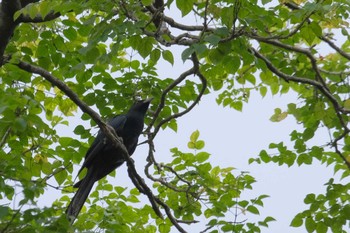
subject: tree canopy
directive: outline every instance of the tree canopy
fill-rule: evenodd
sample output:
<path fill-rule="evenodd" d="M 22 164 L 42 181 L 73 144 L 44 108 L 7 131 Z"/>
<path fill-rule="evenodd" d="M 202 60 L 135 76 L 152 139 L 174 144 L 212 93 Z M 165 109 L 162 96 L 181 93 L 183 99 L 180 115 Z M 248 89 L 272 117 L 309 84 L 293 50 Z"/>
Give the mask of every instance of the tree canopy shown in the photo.
<path fill-rule="evenodd" d="M 276 108 L 270 120 L 278 123 L 291 115 L 303 130 L 293 130 L 290 134 L 291 148 L 284 142 L 272 142 L 255 157 L 246 159 L 251 163 L 273 163 L 279 166 L 313 165 L 317 161 L 333 168 L 342 180 L 330 177 L 324 194 L 309 193 L 303 201 L 308 207 L 291 219 L 291 227 L 305 227 L 308 232 L 347 232 L 350 227 L 350 129 L 349 36 L 350 1 L 344 0 L 260 0 L 174 0 L 84 0 L 2 0 L 0 7 L 0 182 L 0 232 L 84 232 L 88 231 L 109 232 L 187 232 L 188 226 L 199 224 L 202 232 L 259 232 L 275 220 L 274 216 L 262 217 L 260 221 L 238 218 L 241 213 L 258 214 L 267 195 L 256 193 L 256 198 L 246 200 L 240 195 L 244 190 L 252 189 L 255 179 L 249 173 L 236 171 L 231 167 L 215 167 L 208 160 L 211 155 L 205 149 L 205 143 L 200 137 L 200 129 L 189 136 L 188 148 L 185 152 L 175 145 L 168 151 L 173 160 L 166 162 L 157 154 L 155 140 L 160 130 L 177 131 L 177 118 L 184 118 L 199 103 L 203 95 L 215 95 L 217 104 L 242 112 L 252 93 L 279 95 L 295 93 L 300 101 Z M 80 164 L 93 138 L 96 124 L 117 147 L 124 149 L 121 141 L 105 123 L 107 119 L 125 111 L 136 98 L 154 97 L 144 133 L 147 137 L 148 155 L 144 170 L 135 169 L 134 161 L 124 152 L 128 174 L 134 185 L 132 189 L 112 185 L 105 179 L 101 180 L 75 223 L 70 225 L 64 212 L 72 192 L 75 175 L 73 167 Z M 172 65 L 179 61 L 186 64 L 176 77 L 170 70 L 167 76 L 159 76 L 160 65 L 166 62 Z M 71 126 L 70 119 L 78 117 L 82 124 L 71 129 L 76 136 L 70 137 L 56 133 L 62 125 Z M 44 207 L 36 203 L 51 190 L 63 193 L 60 199 L 47 201 L 52 205 Z M 311 141 L 320 130 L 328 130 L 329 136 L 326 146 Z"/>

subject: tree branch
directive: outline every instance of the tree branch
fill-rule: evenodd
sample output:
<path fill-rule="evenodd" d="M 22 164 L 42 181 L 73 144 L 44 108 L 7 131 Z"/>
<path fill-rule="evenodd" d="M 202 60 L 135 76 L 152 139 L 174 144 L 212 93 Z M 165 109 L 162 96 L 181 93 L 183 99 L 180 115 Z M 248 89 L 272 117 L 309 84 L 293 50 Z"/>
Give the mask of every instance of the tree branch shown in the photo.
<path fill-rule="evenodd" d="M 327 44 L 335 50 L 342 56 L 347 59 L 350 60 L 350 54 L 349 54 L 345 52 L 340 48 L 337 46 L 329 39 L 324 36 L 321 36 L 320 39 L 327 43 Z"/>
<path fill-rule="evenodd" d="M 0 57 L 0 68 L 3 64 L 3 59 L 4 52 L 9 41 L 12 36 L 16 26 L 18 25 L 13 21 L 13 16 L 15 12 L 21 9 L 21 2 L 18 0 L 3 0 L 0 4 Z"/>
<path fill-rule="evenodd" d="M 11 127 L 8 127 L 5 132 L 3 136 L 1 137 L 0 144 L 0 148 L 2 148 L 6 142 L 8 137 L 9 136 L 11 131 Z"/>
<path fill-rule="evenodd" d="M 40 67 L 38 67 L 22 61 L 21 61 L 16 65 L 20 68 L 28 72 L 40 75 L 48 81 L 53 85 L 56 86 L 76 104 L 82 111 L 86 113 L 94 120 L 101 130 L 111 142 L 114 147 L 121 153 L 128 166 L 128 172 L 129 176 L 140 192 L 145 194 L 149 199 L 156 214 L 162 219 L 162 215 L 157 205 L 155 204 L 156 202 L 155 198 L 152 192 L 142 179 L 138 174 L 134 165 L 134 161 L 130 157 L 122 141 L 115 132 L 113 128 L 105 123 L 98 114 L 82 101 L 79 99 L 78 95 L 71 90 L 66 84 L 52 75 L 47 71 Z"/>
<path fill-rule="evenodd" d="M 151 127 L 152 128 L 156 121 L 160 113 L 164 107 L 167 94 L 180 83 L 190 75 L 195 73 L 195 71 L 194 67 L 193 67 L 188 70 L 184 72 L 175 80 L 163 91 L 161 97 L 160 102 L 154 114 L 153 113 L 153 118 L 151 122 L 145 131 L 146 132 L 150 132 Z"/>
<path fill-rule="evenodd" d="M 213 32 L 214 30 L 214 28 L 204 27 L 206 26 L 190 25 L 191 26 L 187 25 L 181 24 L 177 22 L 172 18 L 167 16 L 162 13 L 160 13 L 161 16 L 164 21 L 165 22 L 172 27 L 175 28 L 185 31 L 199 31 Z M 157 13 L 157 9 L 153 6 L 150 6 L 146 8 L 153 14 L 155 14 Z"/>
<path fill-rule="evenodd" d="M 193 53 L 192 56 L 192 60 L 194 65 L 192 69 L 191 69 L 194 75 L 195 74 L 199 77 L 202 84 L 202 86 L 201 90 L 196 99 L 188 108 L 183 111 L 172 115 L 162 120 L 155 128 L 153 132 L 153 137 L 157 134 L 162 125 L 169 121 L 173 119 L 175 119 L 184 115 L 193 109 L 199 102 L 205 91 L 207 87 L 207 81 L 205 77 L 200 73 L 199 68 L 199 62 L 197 57 L 195 53 Z"/>
<path fill-rule="evenodd" d="M 274 73 L 287 81 L 292 81 L 309 84 L 314 86 L 318 88 L 333 104 L 335 106 L 336 110 L 340 111 L 344 113 L 350 113 L 350 111 L 346 110 L 339 104 L 337 100 L 330 92 L 321 75 L 316 63 L 316 60 L 308 49 L 306 49 L 285 44 L 282 43 L 276 40 L 270 40 L 265 38 L 252 35 L 252 37 L 258 41 L 270 44 L 295 52 L 304 54 L 310 59 L 312 67 L 313 67 L 317 77 L 318 77 L 319 81 L 303 78 L 298 77 L 285 74 L 280 71 L 275 67 L 273 65 L 268 59 L 258 52 L 253 48 L 251 48 L 254 53 L 257 57 L 262 59 L 270 69 Z"/>
<path fill-rule="evenodd" d="M 350 130 L 347 126 L 346 122 L 345 122 L 341 113 L 348 113 L 338 102 L 336 98 L 330 93 L 328 88 L 325 87 L 323 83 L 314 80 L 288 75 L 282 72 L 271 63 L 268 59 L 253 48 L 251 48 L 251 49 L 255 56 L 263 60 L 270 71 L 271 71 L 279 77 L 283 79 L 288 82 L 291 81 L 299 83 L 302 83 L 311 85 L 315 87 L 319 90 L 329 99 L 332 104 L 334 108 L 338 118 L 344 130 L 344 131 L 340 137 L 339 137 L 332 143 L 335 148 L 337 154 L 341 157 L 348 167 L 350 170 L 350 164 L 340 152 L 337 147 L 337 142 L 346 136 L 350 131 Z"/>
<path fill-rule="evenodd" d="M 40 15 L 38 15 L 34 18 L 32 18 L 28 15 L 24 15 L 22 14 L 16 21 L 16 22 L 21 23 L 40 23 L 50 21 L 58 18 L 62 15 L 61 14 L 60 12 L 56 12 L 52 11 L 48 13 L 44 18 Z"/>

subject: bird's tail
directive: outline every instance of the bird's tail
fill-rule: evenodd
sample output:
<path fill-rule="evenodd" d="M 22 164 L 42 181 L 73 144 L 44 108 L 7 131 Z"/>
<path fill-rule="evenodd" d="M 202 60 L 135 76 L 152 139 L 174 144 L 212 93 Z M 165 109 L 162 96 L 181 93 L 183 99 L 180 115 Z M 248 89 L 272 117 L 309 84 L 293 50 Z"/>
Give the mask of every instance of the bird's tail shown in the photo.
<path fill-rule="evenodd" d="M 95 180 L 92 172 L 87 172 L 86 176 L 79 182 L 79 187 L 77 191 L 66 210 L 66 213 L 69 220 L 72 225 L 82 208 L 94 184 Z"/>

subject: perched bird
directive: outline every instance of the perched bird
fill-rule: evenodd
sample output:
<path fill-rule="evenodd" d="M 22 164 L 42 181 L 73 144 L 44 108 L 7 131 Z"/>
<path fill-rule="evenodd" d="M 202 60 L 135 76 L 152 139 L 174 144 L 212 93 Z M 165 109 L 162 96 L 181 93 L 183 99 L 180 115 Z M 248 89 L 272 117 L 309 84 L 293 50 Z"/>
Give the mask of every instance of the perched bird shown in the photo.
<path fill-rule="evenodd" d="M 72 224 L 77 217 L 87 198 L 95 182 L 104 177 L 125 162 L 121 153 L 121 152 L 112 145 L 105 136 L 103 132 L 99 131 L 97 136 L 88 150 L 85 156 L 85 160 L 78 174 L 85 168 L 87 168 L 87 173 L 85 177 L 74 185 L 78 189 L 66 210 L 67 215 Z M 135 103 L 126 114 L 116 116 L 109 121 L 108 124 L 113 127 L 119 137 L 121 137 L 129 155 L 132 155 L 136 148 L 139 136 L 142 132 L 144 124 L 144 118 L 150 103 L 152 99 L 145 99 L 147 100 L 142 100 Z"/>

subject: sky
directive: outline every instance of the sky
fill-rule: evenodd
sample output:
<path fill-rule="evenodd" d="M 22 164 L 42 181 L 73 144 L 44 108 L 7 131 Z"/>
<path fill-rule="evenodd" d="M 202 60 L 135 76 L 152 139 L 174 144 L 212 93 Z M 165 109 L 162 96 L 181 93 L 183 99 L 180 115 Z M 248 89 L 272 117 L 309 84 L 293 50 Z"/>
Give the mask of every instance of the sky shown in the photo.
<path fill-rule="evenodd" d="M 298 103 L 297 95 L 290 93 L 282 96 L 278 95 L 272 96 L 268 94 L 264 99 L 257 93 L 252 93 L 248 103 L 244 104 L 242 112 L 218 106 L 215 101 L 216 93 L 203 96 L 200 103 L 189 113 L 178 119 L 178 132 L 174 133 L 171 129 L 161 130 L 155 140 L 156 151 L 155 155 L 158 162 L 169 161 L 171 154 L 169 148 L 177 147 L 183 151 L 187 151 L 187 143 L 192 132 L 196 130 L 200 130 L 200 139 L 204 140 L 206 144 L 204 150 L 212 154 L 210 160 L 214 166 L 229 167 L 236 167 L 234 174 L 238 175 L 242 171 L 248 171 L 257 181 L 253 186 L 253 190 L 242 193 L 242 199 L 254 198 L 265 193 L 271 197 L 264 200 L 265 207 L 259 208 L 260 216 L 248 214 L 242 218 L 252 221 L 262 220 L 267 216 L 273 216 L 277 221 L 271 222 L 269 228 L 261 228 L 263 233 L 278 232 L 305 232 L 305 228 L 290 228 L 289 224 L 295 215 L 307 208 L 303 203 L 305 196 L 310 193 L 320 194 L 325 192 L 325 184 L 333 175 L 333 168 L 313 162 L 312 166 L 304 165 L 300 167 L 296 166 L 289 168 L 285 165 L 281 167 L 274 164 L 248 164 L 248 158 L 257 157 L 261 149 L 267 149 L 269 144 L 273 142 L 278 143 L 282 141 L 292 149 L 288 135 L 295 129 L 302 129 L 291 115 L 281 122 L 275 124 L 269 120 L 277 107 L 286 110 L 288 103 Z M 175 66 L 165 63 L 159 64 L 159 76 L 176 78 L 179 74 L 188 68 L 188 63 L 183 64 L 181 60 L 181 52 L 183 48 L 175 47 L 173 51 L 175 55 Z M 109 178 L 111 184 L 127 187 L 130 189 L 134 187 L 128 176 L 125 164 L 118 168 L 116 178 Z M 141 145 L 136 150 L 133 156 L 138 171 L 142 174 L 148 151 L 147 145 Z M 81 120 L 70 121 L 71 125 L 67 127 L 61 126 L 56 130 L 60 136 L 69 136 L 76 137 L 72 131 L 77 124 L 81 124 Z M 322 145 L 329 140 L 328 133 L 321 129 L 311 141 L 316 145 Z M 44 200 L 42 204 L 49 205 L 57 198 L 63 196 L 59 190 L 48 188 L 49 198 Z M 197 232 L 205 228 L 201 225 L 188 226 L 184 228 L 190 232 Z M 146 198 L 142 202 L 149 204 Z M 182 19 L 183 23 L 189 19 Z M 177 232 L 174 227 L 173 232 Z M 80 168 L 76 167 L 76 171 Z"/>
<path fill-rule="evenodd" d="M 274 217 L 277 221 L 271 222 L 269 228 L 262 227 L 262 233 L 279 232 L 305 232 L 304 228 L 292 228 L 288 226 L 295 215 L 308 207 L 302 203 L 305 196 L 310 193 L 320 194 L 325 192 L 325 184 L 333 174 L 333 169 L 315 161 L 311 166 L 302 165 L 301 167 L 295 166 L 289 168 L 285 165 L 281 167 L 274 164 L 248 164 L 248 158 L 257 157 L 261 149 L 268 149 L 268 145 L 273 142 L 278 143 L 282 141 L 292 149 L 292 145 L 289 141 L 289 135 L 292 130 L 301 128 L 295 121 L 293 117 L 289 116 L 281 122 L 275 123 L 269 120 L 275 108 L 286 109 L 287 103 L 297 102 L 297 96 L 292 93 L 283 96 L 277 95 L 273 96 L 269 95 L 263 98 L 257 93 L 252 93 L 248 103 L 244 105 L 242 112 L 216 105 L 215 94 L 206 95 L 198 105 L 188 114 L 178 119 L 178 132 L 176 133 L 170 129 L 161 130 L 155 140 L 156 151 L 155 155 L 158 162 L 167 162 L 171 160 L 171 154 L 169 150 L 174 147 L 178 147 L 182 151 L 189 151 L 187 145 L 191 133 L 196 130 L 200 131 L 200 139 L 205 141 L 204 151 L 211 153 L 210 161 L 213 166 L 228 167 L 235 167 L 234 174 L 239 175 L 242 171 L 250 173 L 257 181 L 253 185 L 253 189 L 242 193 L 242 199 L 252 199 L 266 193 L 271 197 L 264 199 L 264 207 L 259 207 L 260 216 L 251 214 L 241 217 L 250 221 L 259 221 L 268 216 Z M 134 187 L 127 173 L 126 164 L 117 169 L 116 178 L 112 177 L 107 178 L 111 184 L 130 188 Z M 148 152 L 148 148 L 145 144 L 138 147 L 133 155 L 138 173 L 142 175 Z M 328 140 L 328 133 L 322 130 L 313 138 L 315 145 L 321 145 Z M 81 124 L 79 119 L 68 128 L 59 127 L 58 134 L 62 136 L 75 136 L 71 129 L 74 129 L 74 124 Z M 50 200 L 45 199 L 45 206 L 62 195 L 59 190 L 50 189 Z M 189 227 L 183 227 L 190 232 L 198 232 L 206 227 L 200 224 L 195 224 Z M 141 198 L 141 204 L 149 204 L 147 198 Z M 79 169 L 76 165 L 75 172 Z M 177 232 L 175 227 L 172 232 Z M 232 221 L 235 216 L 232 214 Z"/>
<path fill-rule="evenodd" d="M 157 156 L 167 154 L 167 145 L 171 144 L 185 150 L 189 135 L 195 130 L 200 130 L 200 136 L 206 143 L 204 150 L 212 154 L 211 159 L 213 166 L 218 165 L 222 167 L 235 167 L 237 176 L 241 171 L 248 171 L 257 181 L 253 186 L 253 190 L 242 193 L 242 199 L 250 199 L 266 193 L 271 197 L 264 200 L 265 208 L 259 208 L 261 216 L 247 215 L 242 218 L 261 220 L 268 216 L 274 217 L 278 222 L 272 222 L 269 228 L 262 228 L 263 232 L 305 232 L 305 228 L 295 229 L 288 226 L 295 215 L 306 208 L 302 201 L 308 193 L 323 193 L 325 189 L 324 185 L 333 174 L 332 169 L 324 166 L 320 166 L 316 163 L 311 166 L 305 166 L 288 168 L 284 166 L 280 167 L 274 164 L 248 165 L 248 159 L 257 156 L 262 149 L 267 149 L 270 142 L 282 142 L 293 147 L 289 141 L 289 132 L 299 127 L 291 116 L 279 123 L 274 123 L 269 120 L 276 107 L 282 107 L 296 100 L 294 95 L 267 97 L 263 99 L 257 94 L 251 96 L 249 103 L 243 107 L 243 112 L 238 112 L 234 110 L 217 106 L 212 96 L 205 97 L 196 109 L 178 121 L 179 129 L 177 134 L 168 131 L 158 135 L 160 148 L 158 147 Z M 324 132 L 317 136 L 320 143 L 328 136 Z M 165 142 L 161 139 L 166 138 Z"/>
<path fill-rule="evenodd" d="M 290 143 L 289 134 L 295 129 L 301 129 L 293 117 L 289 116 L 281 122 L 275 124 L 269 120 L 277 107 L 286 110 L 288 103 L 299 103 L 296 94 L 291 92 L 282 96 L 278 95 L 272 96 L 268 94 L 263 98 L 257 93 L 252 92 L 248 103 L 244 104 L 243 111 L 239 112 L 232 109 L 219 106 L 215 103 L 216 93 L 204 96 L 199 104 L 189 113 L 178 119 L 178 133 L 174 132 L 170 129 L 160 131 L 155 140 L 156 151 L 155 155 L 158 162 L 170 161 L 170 148 L 177 147 L 183 151 L 188 151 L 187 144 L 191 133 L 196 130 L 200 130 L 200 139 L 204 140 L 206 144 L 204 151 L 211 153 L 210 160 L 214 166 L 229 167 L 236 167 L 234 174 L 238 175 L 243 171 L 249 172 L 257 181 L 253 186 L 253 190 L 242 193 L 242 199 L 254 198 L 265 193 L 271 197 L 264 200 L 264 208 L 259 208 L 260 216 L 249 214 L 241 217 L 250 221 L 259 221 L 268 216 L 274 217 L 277 221 L 271 222 L 269 228 L 261 227 L 262 233 L 281 232 L 305 232 L 305 227 L 291 228 L 290 223 L 294 216 L 308 207 L 302 203 L 305 196 L 310 193 L 320 194 L 325 192 L 325 184 L 333 175 L 333 169 L 320 164 L 315 160 L 311 166 L 302 165 L 300 168 L 296 165 L 289 168 L 285 165 L 281 167 L 274 164 L 248 164 L 248 158 L 257 157 L 261 149 L 268 149 L 268 144 L 283 142 L 292 149 L 294 144 Z M 190 66 L 189 62 L 183 63 L 181 59 L 181 52 L 186 47 L 173 47 L 169 49 L 174 53 L 175 61 L 174 67 L 166 62 L 158 64 L 158 73 L 160 78 L 176 78 Z M 113 184 L 130 188 L 134 187 L 127 174 L 126 165 L 118 168 L 116 178 L 109 178 L 109 181 Z M 133 155 L 139 173 L 143 174 L 145 162 L 148 153 L 146 145 L 140 145 Z M 328 133 L 322 128 L 316 134 L 314 138 L 309 141 L 316 145 L 323 145 L 329 141 Z M 204 229 L 203 225 L 197 224 L 189 227 L 183 227 L 190 232 L 198 232 Z M 180 13 L 173 10 L 169 14 L 175 18 L 179 18 Z M 179 20 L 180 22 L 187 23 L 194 19 L 187 17 Z M 63 133 L 73 136 L 72 132 L 63 131 Z M 150 204 L 145 197 L 142 202 Z M 74 129 L 74 126 L 70 126 L 67 130 Z M 178 232 L 174 227 L 173 232 Z"/>

